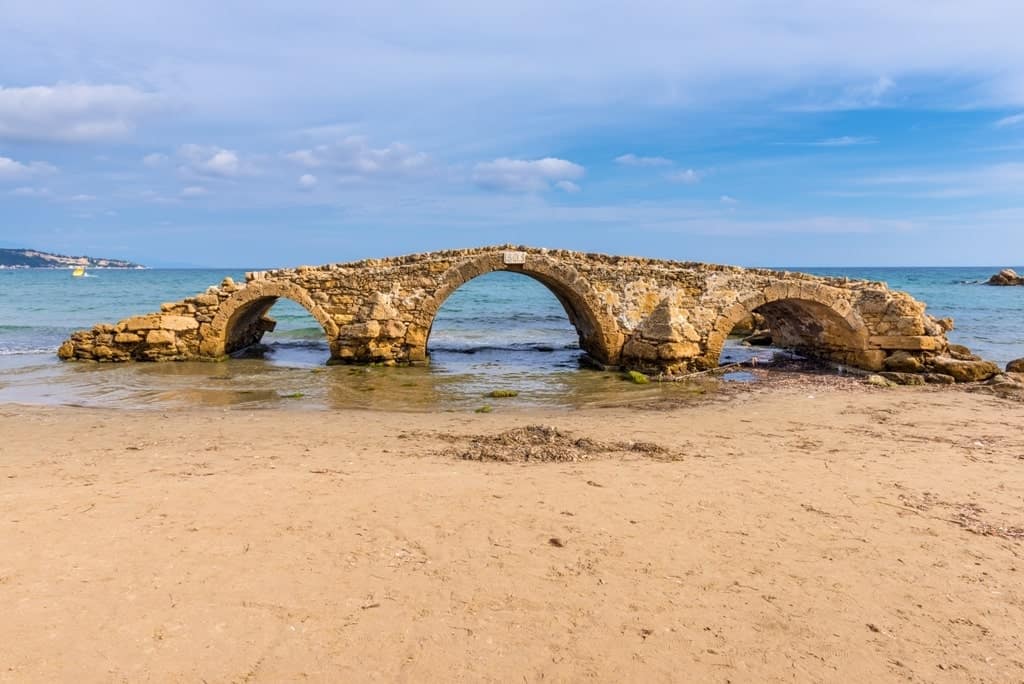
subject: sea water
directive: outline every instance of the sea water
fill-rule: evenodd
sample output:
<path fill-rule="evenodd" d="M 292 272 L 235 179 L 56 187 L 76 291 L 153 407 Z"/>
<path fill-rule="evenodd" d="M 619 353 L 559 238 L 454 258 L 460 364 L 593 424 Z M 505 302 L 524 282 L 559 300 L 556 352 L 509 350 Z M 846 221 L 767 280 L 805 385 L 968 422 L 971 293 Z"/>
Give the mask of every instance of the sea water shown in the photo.
<path fill-rule="evenodd" d="M 158 310 L 161 303 L 197 294 L 228 276 L 241 281 L 244 273 L 234 269 L 99 270 L 84 278 L 73 278 L 65 270 L 0 270 L 0 402 L 130 407 L 214 406 L 330 408 L 355 407 L 425 410 L 467 409 L 493 405 L 538 405 L 561 407 L 610 404 L 671 394 L 685 396 L 694 392 L 693 385 L 636 385 L 622 380 L 621 374 L 596 371 L 584 365 L 576 334 L 559 302 L 546 287 L 528 277 L 511 273 L 493 273 L 474 279 L 452 294 L 437 315 L 428 345 L 431 363 L 419 369 L 324 365 L 329 355 L 323 330 L 301 306 L 282 299 L 269 312 L 279 325 L 264 338 L 266 352 L 259 358 L 236 358 L 223 363 L 96 364 L 62 363 L 55 356 L 58 345 L 74 330 Z M 819 274 L 882 281 L 925 302 L 932 316 L 954 318 L 957 326 L 949 338 L 1000 364 L 1024 356 L 1024 288 L 1001 288 L 982 285 L 998 267 L 976 268 L 837 268 L 791 269 Z M 723 353 L 722 362 L 772 354 L 772 350 L 749 350 L 730 343 Z M 496 388 L 519 391 L 514 399 L 489 399 L 485 395 Z"/>

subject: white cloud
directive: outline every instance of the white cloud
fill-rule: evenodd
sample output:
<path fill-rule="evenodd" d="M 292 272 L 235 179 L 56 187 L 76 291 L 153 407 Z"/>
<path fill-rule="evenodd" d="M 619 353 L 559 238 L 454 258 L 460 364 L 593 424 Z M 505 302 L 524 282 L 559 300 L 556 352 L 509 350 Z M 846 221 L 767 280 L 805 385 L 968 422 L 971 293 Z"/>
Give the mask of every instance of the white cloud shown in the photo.
<path fill-rule="evenodd" d="M 479 187 L 490 190 L 518 192 L 538 192 L 549 190 L 553 185 L 565 191 L 573 192 L 579 189 L 572 181 L 581 178 L 585 172 L 584 167 L 567 160 L 550 157 L 536 160 L 524 160 L 503 158 L 477 164 L 474 169 L 473 180 Z M 563 182 L 569 182 L 569 185 L 558 185 Z"/>
<path fill-rule="evenodd" d="M 810 143 L 808 145 L 823 147 L 840 147 L 864 145 L 868 145 L 878 143 L 876 138 L 864 136 L 841 136 L 837 137 L 829 138 Z"/>
<path fill-rule="evenodd" d="M 565 192 L 572 194 L 580 192 L 581 190 L 580 186 L 572 181 L 564 180 L 555 183 L 554 187 Z"/>
<path fill-rule="evenodd" d="M 38 198 L 51 196 L 52 192 L 48 188 L 24 186 L 16 188 L 10 192 L 11 195 L 23 197 L 36 197 Z"/>
<path fill-rule="evenodd" d="M 76 194 L 76 195 L 69 197 L 67 201 L 74 202 L 90 202 L 96 200 L 96 196 L 88 194 Z"/>
<path fill-rule="evenodd" d="M 55 172 L 56 168 L 51 165 L 44 162 L 35 161 L 27 163 L 23 163 L 7 157 L 0 157 L 0 181 L 21 180 L 31 177 Z"/>
<path fill-rule="evenodd" d="M 0 139 L 79 142 L 124 138 L 133 132 L 139 119 L 161 107 L 163 102 L 159 96 L 122 85 L 92 85 L 59 83 L 53 86 L 0 87 Z"/>
<path fill-rule="evenodd" d="M 298 178 L 298 183 L 302 188 L 306 189 L 310 189 L 316 186 L 318 181 L 317 177 L 311 174 L 304 174 Z"/>
<path fill-rule="evenodd" d="M 422 172 L 430 165 L 430 159 L 426 154 L 416 151 L 408 145 L 397 142 L 382 148 L 372 148 L 365 138 L 358 136 L 349 136 L 337 142 L 319 145 L 312 148 L 299 150 L 286 154 L 286 158 L 307 168 L 324 168 L 358 176 L 379 176 L 409 175 Z"/>
<path fill-rule="evenodd" d="M 206 177 L 213 176 L 229 178 L 252 172 L 251 166 L 243 163 L 236 151 L 213 146 L 204 146 L 193 144 L 181 145 L 178 151 L 179 157 L 183 159 L 186 163 L 181 170 L 200 176 Z"/>
<path fill-rule="evenodd" d="M 738 203 L 738 200 L 728 195 L 721 195 L 719 200 L 721 204 L 728 205 L 734 205 Z"/>
<path fill-rule="evenodd" d="M 856 182 L 860 185 L 883 189 L 869 194 L 886 194 L 919 198 L 944 199 L 1004 194 L 1018 196 L 1024 184 L 1024 163 L 1009 162 L 951 170 L 912 170 L 904 172 L 861 178 Z"/>
<path fill-rule="evenodd" d="M 183 198 L 194 198 L 204 196 L 208 194 L 208 190 L 206 188 L 199 186 L 189 186 L 182 189 L 180 193 Z"/>
<path fill-rule="evenodd" d="M 694 184 L 700 182 L 702 176 L 698 172 L 692 169 L 687 169 L 668 174 L 667 178 L 671 181 L 684 184 Z"/>
<path fill-rule="evenodd" d="M 167 155 L 160 153 L 152 153 L 143 157 L 142 162 L 144 165 L 150 168 L 159 168 L 167 164 L 169 160 Z"/>
<path fill-rule="evenodd" d="M 895 81 L 887 76 L 881 76 L 869 82 L 843 86 L 838 92 L 822 98 L 811 98 L 807 101 L 791 108 L 797 111 L 841 111 L 877 108 L 886 104 L 886 99 L 896 87 Z"/>
<path fill-rule="evenodd" d="M 672 160 L 661 157 L 648 157 L 638 156 L 632 153 L 628 153 L 615 158 L 615 162 L 621 165 L 628 166 L 646 167 L 669 166 L 673 164 Z"/>
<path fill-rule="evenodd" d="M 995 122 L 993 126 L 1000 127 L 1007 127 L 1019 124 L 1024 123 L 1024 113 L 1012 115 L 1000 119 Z"/>

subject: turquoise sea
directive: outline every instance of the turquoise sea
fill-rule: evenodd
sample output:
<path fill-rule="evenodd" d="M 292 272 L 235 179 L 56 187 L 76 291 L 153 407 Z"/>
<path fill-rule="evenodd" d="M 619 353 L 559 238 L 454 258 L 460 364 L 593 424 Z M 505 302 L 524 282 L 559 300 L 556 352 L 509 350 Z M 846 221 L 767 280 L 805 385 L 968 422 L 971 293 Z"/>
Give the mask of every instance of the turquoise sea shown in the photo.
<path fill-rule="evenodd" d="M 543 285 L 518 274 L 494 273 L 473 280 L 452 295 L 439 312 L 428 346 L 432 363 L 426 368 L 384 368 L 325 366 L 328 351 L 321 329 L 302 307 L 282 300 L 269 313 L 278 320 L 277 330 L 263 339 L 269 349 L 259 358 L 239 358 L 220 363 L 108 364 L 67 364 L 56 360 L 55 349 L 71 331 L 159 309 L 160 303 L 195 294 L 229 276 L 241 281 L 244 272 L 232 269 L 98 270 L 86 278 L 73 278 L 65 270 L 0 270 L 0 402 L 128 407 L 211 406 L 265 407 L 286 405 L 303 408 L 376 407 L 417 410 L 467 409 L 489 404 L 564 407 L 616 403 L 666 393 L 693 392 L 679 385 L 639 386 L 623 381 L 620 375 L 582 368 L 576 335 L 559 303 Z M 926 302 L 931 315 L 954 318 L 957 326 L 949 338 L 1000 364 L 1024 356 L 1024 288 L 997 288 L 981 284 L 1001 267 L 964 268 L 836 268 L 794 269 L 818 274 L 884 281 Z M 723 354 L 724 362 L 773 352 L 729 346 Z M 515 389 L 521 393 L 515 399 L 487 400 L 483 395 L 493 389 Z"/>

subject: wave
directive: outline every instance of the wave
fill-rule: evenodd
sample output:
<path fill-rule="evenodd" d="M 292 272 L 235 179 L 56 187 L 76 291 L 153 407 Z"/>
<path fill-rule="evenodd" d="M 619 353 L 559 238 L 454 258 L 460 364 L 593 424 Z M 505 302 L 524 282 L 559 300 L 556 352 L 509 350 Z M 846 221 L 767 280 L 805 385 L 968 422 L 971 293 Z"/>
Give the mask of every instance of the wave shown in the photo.
<path fill-rule="evenodd" d="M 579 350 L 578 344 L 554 345 L 539 343 L 521 343 L 523 344 L 499 345 L 463 345 L 457 346 L 441 344 L 429 346 L 429 351 L 433 353 L 440 352 L 444 353 L 465 354 L 469 355 L 487 351 L 526 352 L 537 352 L 548 353 L 559 351 Z"/>
<path fill-rule="evenodd" d="M 51 347 L 47 348 L 12 349 L 0 349 L 0 356 L 13 356 L 28 355 L 51 354 L 55 354 L 57 350 L 57 347 Z"/>

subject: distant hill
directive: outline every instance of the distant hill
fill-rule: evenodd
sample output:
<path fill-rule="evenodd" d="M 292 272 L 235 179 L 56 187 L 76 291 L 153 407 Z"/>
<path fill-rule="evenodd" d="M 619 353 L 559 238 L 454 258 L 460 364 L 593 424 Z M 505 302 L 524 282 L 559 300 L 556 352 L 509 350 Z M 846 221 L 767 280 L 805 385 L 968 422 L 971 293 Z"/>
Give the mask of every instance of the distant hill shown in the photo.
<path fill-rule="evenodd" d="M 50 253 L 29 249 L 0 249 L 0 268 L 65 268 L 79 266 L 94 268 L 113 268 L 140 269 L 145 267 L 139 264 L 123 260 L 83 256 L 70 256 Z"/>

